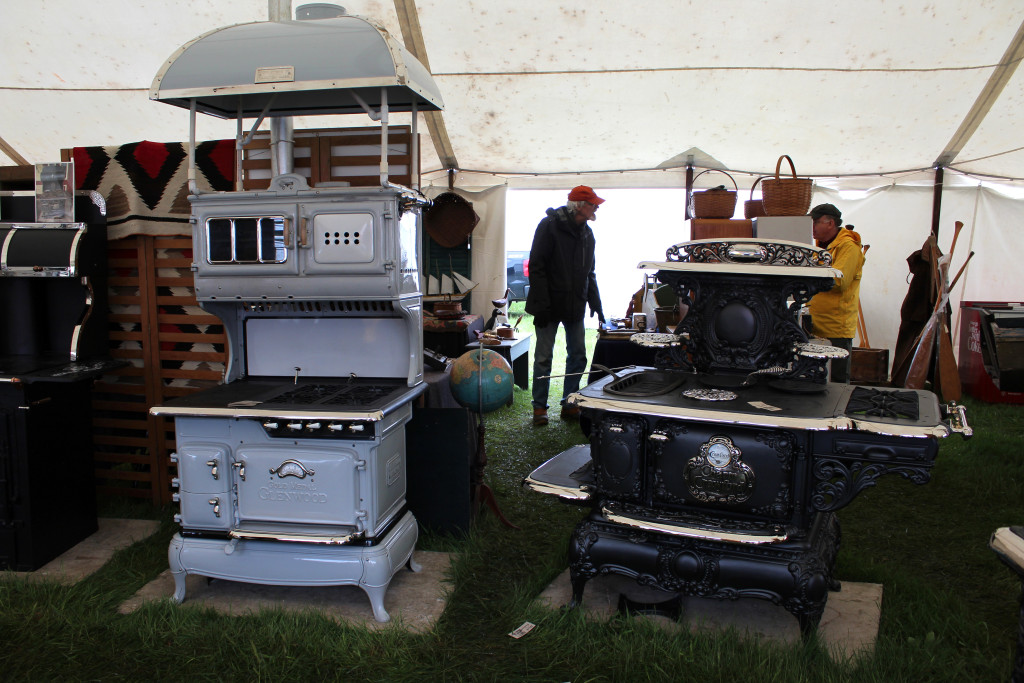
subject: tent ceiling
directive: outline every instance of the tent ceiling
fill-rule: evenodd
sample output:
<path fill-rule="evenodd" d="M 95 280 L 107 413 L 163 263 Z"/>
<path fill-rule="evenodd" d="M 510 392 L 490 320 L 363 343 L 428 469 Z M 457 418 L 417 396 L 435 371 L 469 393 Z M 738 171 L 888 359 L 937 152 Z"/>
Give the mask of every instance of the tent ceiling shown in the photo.
<path fill-rule="evenodd" d="M 1018 0 L 862 1 L 843 4 L 806 0 L 727 4 L 676 0 L 652 0 L 641 5 L 603 0 L 557 3 L 541 0 L 339 0 L 350 13 L 371 18 L 407 46 L 408 10 L 414 7 L 428 64 L 446 106 L 441 118 L 460 168 L 490 172 L 534 174 L 652 169 L 694 147 L 730 168 L 755 173 L 773 172 L 779 154 L 790 154 L 800 175 L 892 174 L 931 166 L 955 136 L 1024 23 L 1024 4 Z M 214 28 L 268 18 L 267 0 L 183 0 L 174 2 L 97 3 L 57 0 L 41 3 L 10 3 L 0 27 L 2 46 L 0 134 L 12 153 L 0 153 L 0 165 L 53 160 L 62 147 L 187 139 L 187 114 L 148 99 L 149 87 L 164 62 L 184 44 Z M 1014 71 L 951 165 L 973 173 L 1024 178 L 1024 70 Z M 198 139 L 234 137 L 234 123 L 199 116 Z M 363 116 L 296 119 L 296 127 L 375 125 Z M 424 142 L 423 170 L 443 169 L 433 145 Z"/>

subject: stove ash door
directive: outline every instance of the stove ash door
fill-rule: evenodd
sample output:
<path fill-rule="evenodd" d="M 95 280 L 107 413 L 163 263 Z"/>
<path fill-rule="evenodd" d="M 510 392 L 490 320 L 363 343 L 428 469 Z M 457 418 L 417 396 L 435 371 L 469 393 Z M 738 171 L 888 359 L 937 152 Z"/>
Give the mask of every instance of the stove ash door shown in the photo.
<path fill-rule="evenodd" d="M 181 443 L 174 457 L 177 461 L 179 474 L 174 483 L 179 489 L 182 527 L 193 530 L 225 531 L 233 524 L 231 502 L 229 498 L 229 449 L 223 444 Z"/>

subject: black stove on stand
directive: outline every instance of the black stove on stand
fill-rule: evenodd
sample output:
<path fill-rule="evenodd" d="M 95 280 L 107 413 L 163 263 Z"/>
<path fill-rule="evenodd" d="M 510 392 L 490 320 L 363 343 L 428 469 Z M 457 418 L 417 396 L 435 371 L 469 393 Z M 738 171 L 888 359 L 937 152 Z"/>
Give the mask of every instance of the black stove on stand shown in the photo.
<path fill-rule="evenodd" d="M 955 431 L 970 436 L 962 406 L 941 406 L 931 392 L 850 386 L 827 382 L 827 361 L 847 352 L 808 340 L 799 323 L 801 307 L 842 273 L 831 268 L 829 253 L 796 243 L 759 240 L 702 240 L 671 246 L 665 262 L 641 263 L 640 268 L 656 269 L 659 281 L 672 286 L 688 313 L 672 333 L 635 334 L 631 341 L 658 349 L 657 366 L 605 377 L 569 398 L 582 409 L 582 421 L 591 441 L 550 459 L 530 474 L 524 483 L 535 490 L 591 506 L 591 513 L 574 529 L 569 552 L 574 605 L 582 601 L 586 582 L 598 574 L 614 573 L 634 578 L 638 583 L 678 594 L 729 599 L 756 597 L 771 600 L 796 616 L 805 634 L 817 627 L 830 590 L 839 589 L 834 570 L 841 535 L 835 513 L 883 474 L 896 473 L 920 484 L 928 482 L 940 439 Z"/>
<path fill-rule="evenodd" d="M 33 197 L 0 197 L 0 570 L 34 571 L 98 530 L 92 442 L 91 397 L 93 380 L 121 363 L 108 359 L 106 320 L 106 226 L 102 198 L 96 195 L 74 198 L 75 219 L 64 222 L 36 222 Z"/>

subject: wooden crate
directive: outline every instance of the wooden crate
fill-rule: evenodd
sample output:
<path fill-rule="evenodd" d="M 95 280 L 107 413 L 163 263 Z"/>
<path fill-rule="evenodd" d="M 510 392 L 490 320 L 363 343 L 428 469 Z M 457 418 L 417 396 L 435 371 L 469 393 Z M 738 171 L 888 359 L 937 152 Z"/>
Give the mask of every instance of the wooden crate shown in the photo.
<path fill-rule="evenodd" d="M 851 355 L 851 368 L 850 375 L 851 383 L 858 384 L 884 385 L 889 383 L 889 350 L 857 347 L 853 347 Z"/>
<path fill-rule="evenodd" d="M 694 240 L 703 239 L 742 238 L 749 238 L 753 236 L 753 221 L 748 219 L 690 219 L 690 239 Z"/>

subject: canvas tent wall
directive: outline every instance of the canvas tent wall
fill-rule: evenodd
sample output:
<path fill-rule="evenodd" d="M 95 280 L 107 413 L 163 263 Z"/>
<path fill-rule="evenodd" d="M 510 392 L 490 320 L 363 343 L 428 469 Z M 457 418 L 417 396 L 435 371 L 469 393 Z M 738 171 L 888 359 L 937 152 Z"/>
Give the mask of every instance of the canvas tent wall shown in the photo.
<path fill-rule="evenodd" d="M 939 160 L 947 167 L 941 227 L 965 221 L 977 260 L 971 267 L 964 296 L 1014 298 L 1015 265 L 1022 255 L 1013 238 L 1024 212 L 1012 189 L 1023 177 L 1024 77 L 1018 67 L 1024 43 L 1024 5 L 1014 0 L 965 0 L 835 3 L 806 0 L 731 4 L 662 0 L 633 5 L 605 0 L 555 3 L 539 0 L 355 0 L 343 3 L 350 13 L 374 18 L 429 66 L 447 106 L 444 114 L 424 116 L 423 170 L 445 183 L 449 166 L 459 169 L 456 187 L 569 187 L 581 181 L 596 187 L 681 187 L 686 151 L 696 148 L 705 164 L 746 172 L 741 183 L 773 169 L 779 153 L 791 154 L 801 175 L 817 176 L 821 188 L 873 190 L 864 200 L 832 195 L 859 228 L 879 231 L 869 263 L 886 275 L 865 283 L 865 300 L 894 308 L 902 293 L 895 280 L 910 247 L 919 247 L 931 225 L 930 170 Z M 216 27 L 268 19 L 268 0 L 91 3 L 56 0 L 43 3 L 13 3 L 3 11 L 0 125 L 0 165 L 56 160 L 59 148 L 126 143 L 137 140 L 176 141 L 187 137 L 187 121 L 180 111 L 147 100 L 149 84 L 166 59 L 184 43 Z M 232 138 L 233 122 L 200 116 L 197 139 Z M 296 128 L 352 126 L 352 121 L 301 120 Z M 651 244 L 655 256 L 668 245 Z M 979 185 L 999 180 L 997 190 Z"/>

